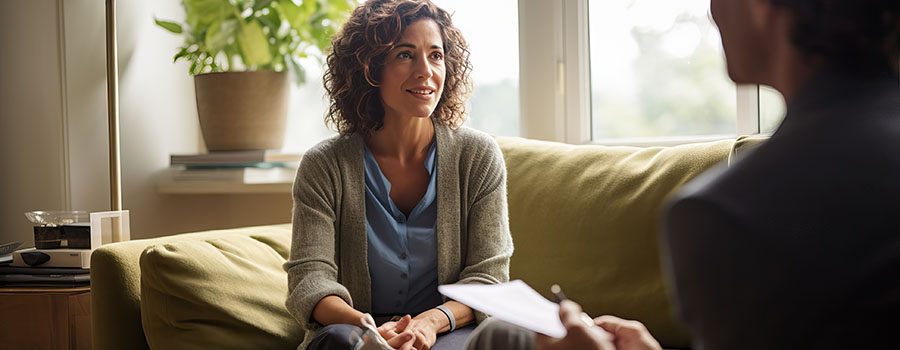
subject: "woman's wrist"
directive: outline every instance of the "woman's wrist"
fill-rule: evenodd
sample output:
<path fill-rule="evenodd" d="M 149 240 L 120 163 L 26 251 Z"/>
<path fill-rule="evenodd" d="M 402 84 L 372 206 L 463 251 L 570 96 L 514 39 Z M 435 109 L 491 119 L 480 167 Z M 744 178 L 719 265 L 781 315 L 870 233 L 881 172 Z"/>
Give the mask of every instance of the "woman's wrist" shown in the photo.
<path fill-rule="evenodd" d="M 442 329 L 446 329 L 449 330 L 449 322 L 447 318 L 444 313 L 437 309 L 430 309 L 424 312 L 423 312 L 414 318 L 425 322 L 428 326 L 435 334 L 440 334 Z"/>

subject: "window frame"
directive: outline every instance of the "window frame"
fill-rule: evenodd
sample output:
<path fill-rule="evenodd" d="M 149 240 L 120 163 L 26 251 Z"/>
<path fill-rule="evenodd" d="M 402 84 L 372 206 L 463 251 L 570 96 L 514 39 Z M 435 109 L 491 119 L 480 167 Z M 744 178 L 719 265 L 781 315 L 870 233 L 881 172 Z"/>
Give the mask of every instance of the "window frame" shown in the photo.
<path fill-rule="evenodd" d="M 641 146 L 665 146 L 730 138 L 740 135 L 760 134 L 759 85 L 738 85 L 736 91 L 736 129 L 734 135 L 710 135 L 608 139 L 593 140 L 591 133 L 591 116 L 588 0 L 518 0 L 519 17 L 520 85 L 521 137 L 576 144 L 626 145 Z"/>

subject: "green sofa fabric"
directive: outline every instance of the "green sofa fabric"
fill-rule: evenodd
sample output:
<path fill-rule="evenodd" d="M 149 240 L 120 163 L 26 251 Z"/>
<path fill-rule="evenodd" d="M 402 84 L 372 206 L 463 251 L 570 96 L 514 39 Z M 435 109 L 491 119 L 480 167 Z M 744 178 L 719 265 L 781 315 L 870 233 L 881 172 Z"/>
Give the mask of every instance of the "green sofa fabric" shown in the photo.
<path fill-rule="evenodd" d="M 302 341 L 302 332 L 284 306 L 287 293 L 287 276 L 281 267 L 287 258 L 284 254 L 290 247 L 290 236 L 278 232 L 273 234 L 248 236 L 228 235 L 216 239 L 164 243 L 148 247 L 141 256 L 141 313 L 145 335 L 152 349 L 223 349 L 233 347 L 237 344 L 246 349 L 291 349 Z"/>
<path fill-rule="evenodd" d="M 510 223 L 515 249 L 511 264 L 511 279 L 521 279 L 548 297 L 550 285 L 557 283 L 564 289 L 568 297 L 579 302 L 590 315 L 610 314 L 642 321 L 665 347 L 689 347 L 688 335 L 673 318 L 663 281 L 657 245 L 664 199 L 685 182 L 728 157 L 733 140 L 668 147 L 637 148 L 633 147 L 578 146 L 521 139 L 501 139 L 500 144 L 507 163 Z"/>
<path fill-rule="evenodd" d="M 546 296 L 550 285 L 556 282 L 591 315 L 612 314 L 643 321 L 664 347 L 689 347 L 688 335 L 673 317 L 662 275 L 658 250 L 659 224 L 666 198 L 686 182 L 718 163 L 730 163 L 736 151 L 742 152 L 761 142 L 764 138 L 750 137 L 669 147 L 631 147 L 577 146 L 501 136 L 497 140 L 503 152 L 508 172 L 509 219 L 515 250 L 511 263 L 511 278 L 521 279 Z M 299 329 L 293 329 L 282 300 L 286 290 L 285 274 L 279 265 L 287 255 L 291 234 L 289 224 L 190 233 L 103 246 L 92 254 L 92 311 L 93 345 L 95 349 L 145 349 L 149 346 L 166 349 L 207 348 L 292 348 L 300 343 Z"/>
<path fill-rule="evenodd" d="M 273 243 L 291 239 L 291 224 L 259 226 L 181 234 L 152 239 L 136 240 L 103 246 L 92 253 L 91 259 L 92 327 L 92 348 L 97 349 L 117 350 L 122 349 L 136 350 L 149 348 L 142 324 L 141 295 L 141 277 L 140 256 L 148 248 L 157 245 L 176 242 L 213 240 L 233 236 L 251 237 L 262 242 L 274 242 L 269 245 L 281 256 L 288 257 L 289 251 L 286 245 Z M 242 348 L 241 344 L 234 344 L 234 348 Z M 255 284 L 255 280 L 246 283 Z"/>

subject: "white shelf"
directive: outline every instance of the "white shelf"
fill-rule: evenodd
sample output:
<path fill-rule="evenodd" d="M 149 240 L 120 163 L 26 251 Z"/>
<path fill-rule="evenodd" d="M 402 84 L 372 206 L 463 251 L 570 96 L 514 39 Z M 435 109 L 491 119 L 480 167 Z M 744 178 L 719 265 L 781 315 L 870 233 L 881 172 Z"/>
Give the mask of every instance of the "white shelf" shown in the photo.
<path fill-rule="evenodd" d="M 274 183 L 246 184 L 241 182 L 221 181 L 181 181 L 177 182 L 169 181 L 157 182 L 157 192 L 165 194 L 282 194 L 291 194 L 292 182 Z"/>

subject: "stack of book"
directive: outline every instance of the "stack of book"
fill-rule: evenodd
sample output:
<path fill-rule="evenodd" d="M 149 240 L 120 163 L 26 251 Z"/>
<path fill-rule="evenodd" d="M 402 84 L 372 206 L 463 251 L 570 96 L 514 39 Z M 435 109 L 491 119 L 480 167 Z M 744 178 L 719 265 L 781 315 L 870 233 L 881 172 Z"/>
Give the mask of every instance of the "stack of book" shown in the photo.
<path fill-rule="evenodd" d="M 224 151 L 199 154 L 171 155 L 169 178 L 170 182 L 182 182 L 205 181 L 251 184 L 286 183 L 292 183 L 301 157 L 300 153 L 290 153 L 277 150 L 251 150 L 249 151 Z"/>
<path fill-rule="evenodd" d="M 69 287 L 86 286 L 90 284 L 90 269 L 86 268 L 39 267 L 26 267 L 0 266 L 0 286 L 9 287 L 44 287 L 48 286 Z"/>
<path fill-rule="evenodd" d="M 14 261 L 12 250 L 19 246 L 22 242 L 11 242 L 0 245 L 0 286 L 5 287 L 44 287 L 48 286 L 69 287 L 85 286 L 90 284 L 90 272 L 89 268 L 74 267 L 52 267 L 30 266 L 12 266 Z M 34 248 L 17 251 L 16 253 L 33 250 Z"/>

